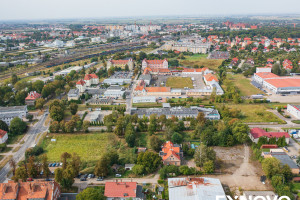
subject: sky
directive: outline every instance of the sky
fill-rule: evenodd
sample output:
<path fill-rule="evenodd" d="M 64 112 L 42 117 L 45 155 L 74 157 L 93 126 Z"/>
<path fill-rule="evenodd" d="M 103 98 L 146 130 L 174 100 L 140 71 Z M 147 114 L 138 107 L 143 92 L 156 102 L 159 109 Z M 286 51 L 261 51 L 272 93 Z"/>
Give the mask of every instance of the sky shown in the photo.
<path fill-rule="evenodd" d="M 0 21 L 7 20 L 25 20 L 32 19 L 36 20 L 43 19 L 62 19 L 85 18 L 127 17 L 136 16 L 164 16 L 168 15 L 172 16 L 193 15 L 199 16 L 212 15 L 222 15 L 220 16 L 247 14 L 299 14 L 300 0 L 146 0 L 148 1 L 140 0 L 69 0 L 1 0 L 0 11 Z"/>

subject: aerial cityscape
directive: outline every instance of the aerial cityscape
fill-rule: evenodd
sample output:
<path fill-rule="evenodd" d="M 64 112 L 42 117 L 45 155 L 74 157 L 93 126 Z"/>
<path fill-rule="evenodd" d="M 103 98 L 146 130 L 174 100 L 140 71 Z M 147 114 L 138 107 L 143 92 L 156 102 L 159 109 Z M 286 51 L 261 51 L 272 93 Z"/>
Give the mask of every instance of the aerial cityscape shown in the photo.
<path fill-rule="evenodd" d="M 191 0 L 185 2 L 176 0 L 146 2 L 113 0 L 109 2 L 92 0 L 82 2 L 66 0 L 24 1 L 19 0 L 11 1 L 4 0 L 0 9 L 0 200 L 236 200 L 300 200 L 300 1 L 288 0 L 284 2 L 267 0 L 263 1 L 254 0 L 249 4 L 235 0 L 206 2 Z"/>

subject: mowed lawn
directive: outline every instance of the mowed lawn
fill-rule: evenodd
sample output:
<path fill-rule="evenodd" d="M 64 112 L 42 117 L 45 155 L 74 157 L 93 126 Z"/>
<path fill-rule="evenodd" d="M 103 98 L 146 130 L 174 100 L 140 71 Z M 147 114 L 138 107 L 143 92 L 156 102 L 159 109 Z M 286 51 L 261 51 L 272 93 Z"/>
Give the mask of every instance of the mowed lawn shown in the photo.
<path fill-rule="evenodd" d="M 237 104 L 233 105 L 226 105 L 230 108 L 238 109 L 242 111 L 241 112 L 245 116 L 241 118 L 241 121 L 248 123 L 255 122 L 277 122 L 281 124 L 284 124 L 285 122 L 279 118 L 274 114 L 268 111 L 265 105 L 259 104 L 252 105 L 250 104 Z"/>
<path fill-rule="evenodd" d="M 182 88 L 186 87 L 190 88 L 194 88 L 193 85 L 193 83 L 190 77 L 171 77 L 167 79 L 166 84 L 167 87 L 176 88 Z"/>
<path fill-rule="evenodd" d="M 50 162 L 55 162 L 60 161 L 60 157 L 62 153 L 66 152 L 71 153 L 76 152 L 80 156 L 82 161 L 88 162 L 97 161 L 105 151 L 107 146 L 108 140 L 108 133 L 90 133 L 88 134 L 49 134 L 43 142 L 43 145 L 47 155 Z M 56 142 L 51 142 L 51 139 L 56 139 Z"/>
<path fill-rule="evenodd" d="M 250 80 L 245 77 L 241 74 L 227 74 L 228 79 L 232 81 L 236 87 L 240 90 L 242 96 L 250 96 L 256 94 L 260 94 L 264 93 L 264 92 L 255 87 L 251 84 Z"/>
<path fill-rule="evenodd" d="M 212 60 L 205 58 L 209 55 L 205 54 L 195 54 L 197 55 L 189 56 L 185 56 L 185 59 L 183 60 L 179 60 L 180 65 L 194 67 L 196 65 L 200 66 L 199 67 L 203 66 L 212 70 L 217 71 L 218 71 L 218 67 L 221 65 L 223 60 L 216 60 L 212 59 Z"/>

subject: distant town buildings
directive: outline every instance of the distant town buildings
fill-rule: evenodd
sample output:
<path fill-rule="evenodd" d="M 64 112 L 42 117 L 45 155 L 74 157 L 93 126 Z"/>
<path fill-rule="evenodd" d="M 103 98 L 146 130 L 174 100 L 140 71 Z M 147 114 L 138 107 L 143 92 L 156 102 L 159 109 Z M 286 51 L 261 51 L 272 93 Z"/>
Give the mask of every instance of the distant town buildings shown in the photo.
<path fill-rule="evenodd" d="M 113 75 L 103 81 L 103 83 L 105 83 L 111 85 L 119 85 L 130 84 L 132 79 L 133 73 L 131 72 L 115 72 Z"/>
<path fill-rule="evenodd" d="M 146 68 L 150 68 L 151 70 L 160 69 L 168 69 L 168 61 L 167 59 L 161 60 L 150 60 L 144 59 L 142 62 L 142 69 L 144 70 Z"/>

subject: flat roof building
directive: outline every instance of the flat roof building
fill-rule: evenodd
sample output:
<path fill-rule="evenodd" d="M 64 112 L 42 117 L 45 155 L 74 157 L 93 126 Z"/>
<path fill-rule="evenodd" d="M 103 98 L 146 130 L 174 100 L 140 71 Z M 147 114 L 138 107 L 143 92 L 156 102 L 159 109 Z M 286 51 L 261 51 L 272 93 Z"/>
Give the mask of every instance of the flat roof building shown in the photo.
<path fill-rule="evenodd" d="M 225 193 L 221 183 L 219 179 L 202 177 L 199 177 L 195 178 L 168 178 L 169 196 L 169 200 L 216 200 L 216 196 L 224 196 L 225 198 Z"/>
<path fill-rule="evenodd" d="M 27 111 L 27 106 L 13 106 L 9 107 L 0 107 L 0 120 L 4 121 L 7 125 L 10 125 L 11 120 L 16 117 L 20 117 L 18 118 L 23 119 L 25 117 L 26 117 L 28 110 Z"/>

